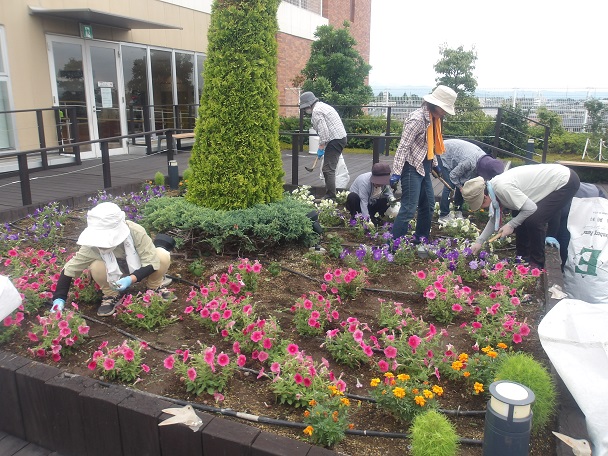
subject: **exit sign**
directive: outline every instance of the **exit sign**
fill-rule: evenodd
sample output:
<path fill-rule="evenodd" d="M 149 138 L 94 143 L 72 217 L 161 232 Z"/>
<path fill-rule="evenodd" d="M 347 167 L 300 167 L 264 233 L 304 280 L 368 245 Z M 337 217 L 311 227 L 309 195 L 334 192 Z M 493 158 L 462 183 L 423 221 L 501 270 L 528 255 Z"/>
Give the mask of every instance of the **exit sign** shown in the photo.
<path fill-rule="evenodd" d="M 80 34 L 81 38 L 88 39 L 93 39 L 93 33 L 92 26 L 88 24 L 84 24 L 80 23 Z"/>

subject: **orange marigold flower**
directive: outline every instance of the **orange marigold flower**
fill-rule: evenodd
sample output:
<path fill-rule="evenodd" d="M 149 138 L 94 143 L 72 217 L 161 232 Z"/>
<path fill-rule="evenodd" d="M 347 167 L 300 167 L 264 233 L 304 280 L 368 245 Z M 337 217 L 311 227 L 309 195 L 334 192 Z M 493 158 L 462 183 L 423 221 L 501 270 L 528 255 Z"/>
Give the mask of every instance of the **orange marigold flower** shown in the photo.
<path fill-rule="evenodd" d="M 390 385 L 393 386 L 397 383 L 396 382 L 392 377 L 390 380 Z"/>
<path fill-rule="evenodd" d="M 475 393 L 478 394 L 484 391 L 483 384 L 478 382 L 475 382 L 474 387 Z"/>
<path fill-rule="evenodd" d="M 464 373 L 463 371 L 463 376 L 467 378 L 471 375 L 470 372 L 466 371 Z"/>
<path fill-rule="evenodd" d="M 308 410 L 304 412 L 304 417 L 308 417 L 310 416 L 310 412 Z"/>
<path fill-rule="evenodd" d="M 491 351 L 487 352 L 487 355 L 492 358 L 496 358 L 498 355 L 498 353 L 494 351 Z"/>
<path fill-rule="evenodd" d="M 332 418 L 334 422 L 337 422 L 338 420 L 338 411 L 334 411 L 332 414 Z"/>
<path fill-rule="evenodd" d="M 398 380 L 403 381 L 408 381 L 410 379 L 410 375 L 406 374 L 400 374 L 397 376 Z"/>
<path fill-rule="evenodd" d="M 391 372 L 386 372 L 385 374 L 384 372 L 384 377 L 389 378 L 393 378 L 394 376 L 395 375 Z"/>
<path fill-rule="evenodd" d="M 502 343 L 498 343 L 497 346 L 498 348 L 502 349 L 506 349 L 507 347 L 507 345 L 501 342 Z"/>
<path fill-rule="evenodd" d="M 349 429 L 352 429 L 350 430 L 354 429 L 354 425 L 355 424 L 351 423 L 348 425 Z"/>
<path fill-rule="evenodd" d="M 469 355 L 465 353 L 461 353 L 458 358 L 459 361 L 464 362 L 468 361 Z"/>
<path fill-rule="evenodd" d="M 428 399 L 432 399 L 434 396 L 433 392 L 432 392 L 429 390 L 425 389 L 424 391 L 423 389 L 423 396 Z"/>
<path fill-rule="evenodd" d="M 344 397 L 345 398 L 341 398 L 340 400 L 342 404 L 342 405 L 349 406 L 350 406 L 350 403 L 349 399 Z"/>
<path fill-rule="evenodd" d="M 426 403 L 425 399 L 421 396 L 415 396 L 415 400 L 416 404 L 420 406 L 420 407 L 424 407 L 424 406 Z"/>
<path fill-rule="evenodd" d="M 443 394 L 443 388 L 437 385 L 435 385 L 432 387 L 432 391 L 439 396 L 442 396 Z"/>
<path fill-rule="evenodd" d="M 492 347 L 490 346 L 486 346 L 481 349 L 482 352 L 487 353 L 487 352 L 492 350 Z"/>
<path fill-rule="evenodd" d="M 418 388 L 414 388 L 412 391 L 413 394 L 417 395 L 419 393 L 419 389 Z"/>
<path fill-rule="evenodd" d="M 463 364 L 461 361 L 453 361 L 451 366 L 453 370 L 454 370 L 458 371 L 462 369 L 464 365 Z"/>
<path fill-rule="evenodd" d="M 400 387 L 396 387 L 393 391 L 393 395 L 398 398 L 400 399 L 404 397 L 405 397 L 406 393 L 405 389 L 404 389 Z"/>
<path fill-rule="evenodd" d="M 303 431 L 303 433 L 309 436 L 311 436 L 312 435 L 314 430 L 312 426 L 307 426 Z"/>
<path fill-rule="evenodd" d="M 314 407 L 317 403 L 314 399 L 312 399 L 309 401 L 309 405 Z"/>
<path fill-rule="evenodd" d="M 381 380 L 379 378 L 375 378 L 370 381 L 370 386 L 375 387 L 379 385 Z"/>

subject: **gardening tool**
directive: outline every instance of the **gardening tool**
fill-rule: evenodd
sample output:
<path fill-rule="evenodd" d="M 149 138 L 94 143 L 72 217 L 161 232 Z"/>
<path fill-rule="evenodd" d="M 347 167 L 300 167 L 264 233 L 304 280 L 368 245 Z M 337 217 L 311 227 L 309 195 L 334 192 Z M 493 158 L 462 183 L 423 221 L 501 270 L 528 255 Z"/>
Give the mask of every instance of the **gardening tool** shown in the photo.
<path fill-rule="evenodd" d="M 449 200 L 453 200 L 455 193 L 455 189 L 451 187 L 443 177 L 438 173 L 435 170 L 431 170 L 432 175 L 436 178 L 450 191 Z"/>
<path fill-rule="evenodd" d="M 591 448 L 589 442 L 584 439 L 574 439 L 566 435 L 556 432 L 552 431 L 553 434 L 565 443 L 572 448 L 573 454 L 576 456 L 591 456 L 592 454 Z"/>
<path fill-rule="evenodd" d="M 191 428 L 195 432 L 199 430 L 203 423 L 199 416 L 196 413 L 191 405 L 187 405 L 180 408 L 169 408 L 161 410 L 165 413 L 170 414 L 174 416 L 163 421 L 159 423 L 159 426 L 162 426 L 174 424 L 184 424 Z"/>
<path fill-rule="evenodd" d="M 305 169 L 309 172 L 312 172 L 316 166 L 317 162 L 319 157 L 317 156 L 314 161 L 312 167 L 306 167 L 305 165 Z"/>
<path fill-rule="evenodd" d="M 498 232 L 497 234 L 490 238 L 488 242 L 491 243 L 495 241 L 501 237 L 502 236 L 502 232 Z"/>

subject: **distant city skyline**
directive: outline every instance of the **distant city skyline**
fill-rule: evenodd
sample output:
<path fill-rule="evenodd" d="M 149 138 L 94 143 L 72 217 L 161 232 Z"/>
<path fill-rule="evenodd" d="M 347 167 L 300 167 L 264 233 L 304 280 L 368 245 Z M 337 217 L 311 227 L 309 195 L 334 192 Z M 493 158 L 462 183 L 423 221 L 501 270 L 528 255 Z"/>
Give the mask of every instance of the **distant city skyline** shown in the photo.
<path fill-rule="evenodd" d="M 575 99 L 586 98 L 608 99 L 608 87 L 596 88 L 482 88 L 478 87 L 476 91 L 476 96 L 481 97 L 486 96 L 513 97 L 514 93 L 517 98 L 526 97 L 538 97 L 539 95 L 545 98 L 571 98 Z M 406 86 L 404 85 L 392 87 L 370 84 L 375 96 L 387 89 L 393 96 L 399 96 L 406 92 L 409 95 L 415 94 L 421 96 L 429 93 L 433 90 L 434 86 Z"/>

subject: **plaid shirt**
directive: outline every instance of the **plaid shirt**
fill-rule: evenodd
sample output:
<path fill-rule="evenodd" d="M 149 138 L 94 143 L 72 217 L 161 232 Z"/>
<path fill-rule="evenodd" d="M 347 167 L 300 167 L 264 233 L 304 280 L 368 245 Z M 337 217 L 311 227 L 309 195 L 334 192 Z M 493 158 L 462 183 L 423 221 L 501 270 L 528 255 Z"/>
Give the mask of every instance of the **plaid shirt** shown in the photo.
<path fill-rule="evenodd" d="M 423 164 L 427 157 L 428 152 L 427 135 L 427 130 L 430 123 L 430 114 L 427 106 L 423 105 L 422 107 L 413 112 L 410 116 L 404 123 L 402 134 L 399 144 L 396 151 L 393 163 L 392 174 L 401 175 L 405 162 L 413 166 L 420 175 L 425 176 Z"/>
<path fill-rule="evenodd" d="M 312 114 L 311 122 L 313 127 L 319 135 L 319 139 L 320 147 L 325 146 L 332 140 L 346 138 L 347 135 L 343 124 L 337 111 L 328 104 L 319 101 L 315 103 Z"/>

